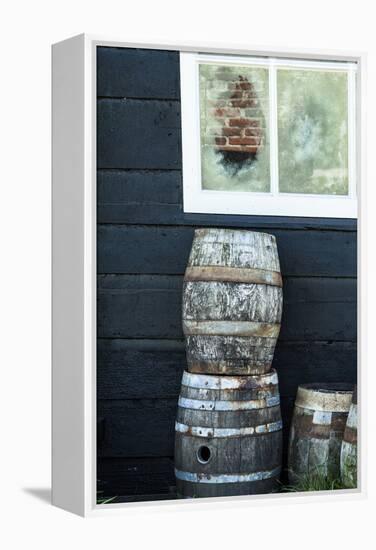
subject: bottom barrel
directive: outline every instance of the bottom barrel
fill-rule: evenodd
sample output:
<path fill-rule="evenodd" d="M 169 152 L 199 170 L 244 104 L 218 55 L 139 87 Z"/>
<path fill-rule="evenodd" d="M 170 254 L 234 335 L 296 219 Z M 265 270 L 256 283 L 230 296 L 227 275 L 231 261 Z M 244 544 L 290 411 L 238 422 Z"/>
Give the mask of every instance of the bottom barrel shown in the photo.
<path fill-rule="evenodd" d="M 254 376 L 229 377 L 184 373 L 178 407 L 175 429 L 175 471 L 178 496 L 183 498 L 239 495 L 268 493 L 276 490 L 281 469 L 282 449 L 282 425 L 279 401 L 278 378 L 275 370 L 267 374 Z"/>
<path fill-rule="evenodd" d="M 340 459 L 341 445 L 352 397 L 353 386 L 345 384 L 309 384 L 299 386 L 297 394 L 290 432 L 288 465 L 289 469 L 289 478 L 291 483 L 296 483 L 303 477 L 309 475 L 318 475 L 333 478 L 340 478 Z"/>
<path fill-rule="evenodd" d="M 340 463 L 341 469 L 341 478 L 344 486 L 350 488 L 357 488 L 357 388 L 355 387 L 343 437 L 341 449 L 341 459 Z"/>

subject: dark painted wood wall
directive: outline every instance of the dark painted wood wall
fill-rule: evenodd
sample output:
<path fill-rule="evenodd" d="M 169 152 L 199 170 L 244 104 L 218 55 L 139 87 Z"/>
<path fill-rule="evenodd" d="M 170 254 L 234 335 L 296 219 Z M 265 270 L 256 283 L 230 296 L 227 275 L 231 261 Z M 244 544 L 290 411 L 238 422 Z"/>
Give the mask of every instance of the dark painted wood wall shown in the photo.
<path fill-rule="evenodd" d="M 181 377 L 185 364 L 184 345 L 181 324 L 181 300 L 182 280 L 195 228 L 202 226 L 245 228 L 273 233 L 277 239 L 284 282 L 284 307 L 281 332 L 273 363 L 279 374 L 285 437 L 286 441 L 297 384 L 318 381 L 356 381 L 356 221 L 348 220 L 184 214 L 182 209 L 181 136 L 179 74 L 179 52 L 132 49 L 99 48 L 97 75 L 98 173 L 97 184 L 98 206 L 98 343 L 97 352 L 98 374 L 98 477 L 106 494 L 128 495 L 132 498 L 163 498 L 174 484 L 173 461 L 174 420 Z"/>

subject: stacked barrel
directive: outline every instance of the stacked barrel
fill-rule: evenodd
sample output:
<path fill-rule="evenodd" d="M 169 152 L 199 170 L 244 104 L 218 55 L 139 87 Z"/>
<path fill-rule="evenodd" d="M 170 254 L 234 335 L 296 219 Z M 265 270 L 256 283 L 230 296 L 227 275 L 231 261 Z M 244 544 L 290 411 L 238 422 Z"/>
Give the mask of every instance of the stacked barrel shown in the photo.
<path fill-rule="evenodd" d="M 183 375 L 175 428 L 175 469 L 178 497 L 199 497 L 267 493 L 276 489 L 281 468 L 282 446 L 282 426 L 277 373 L 271 368 L 275 346 L 279 334 L 282 311 L 282 281 L 275 237 L 268 234 L 249 231 L 210 228 L 196 230 L 184 279 L 183 296 L 183 330 L 186 338 L 187 370 Z"/>
<path fill-rule="evenodd" d="M 289 448 L 289 479 L 292 484 L 297 484 L 309 476 L 316 476 L 336 480 L 340 478 L 341 449 L 353 393 L 352 385 L 336 383 L 338 384 L 305 384 L 298 387 L 290 433 Z"/>
<path fill-rule="evenodd" d="M 340 463 L 340 472 L 343 485 L 348 488 L 357 488 L 357 457 L 358 453 L 357 442 L 357 419 L 358 415 L 357 408 L 357 386 L 355 386 L 345 428 L 341 446 Z"/>

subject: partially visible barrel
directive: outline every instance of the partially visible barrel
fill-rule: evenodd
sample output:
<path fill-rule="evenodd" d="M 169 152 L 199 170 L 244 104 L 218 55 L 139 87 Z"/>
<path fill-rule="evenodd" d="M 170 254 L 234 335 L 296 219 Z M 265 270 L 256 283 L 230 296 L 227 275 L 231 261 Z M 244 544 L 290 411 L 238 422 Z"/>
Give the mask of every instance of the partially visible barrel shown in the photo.
<path fill-rule="evenodd" d="M 357 388 L 355 385 L 352 401 L 346 423 L 341 449 L 341 459 L 340 463 L 341 467 L 341 478 L 344 486 L 351 488 L 357 488 L 357 408 Z"/>
<path fill-rule="evenodd" d="M 276 342 L 279 334 L 282 311 L 282 282 L 276 241 L 273 235 L 243 230 L 221 229 L 196 229 L 184 280 L 183 293 L 183 329 L 186 339 L 188 371 L 198 373 L 237 375 L 261 374 L 270 371 Z"/>
<path fill-rule="evenodd" d="M 340 461 L 341 445 L 352 397 L 353 386 L 345 384 L 309 384 L 299 386 L 297 394 L 290 432 L 288 464 L 290 483 L 296 483 L 302 476 L 311 475 L 320 475 L 336 479 L 340 477 Z"/>
<path fill-rule="evenodd" d="M 184 372 L 175 428 L 175 471 L 178 496 L 185 498 L 269 493 L 277 489 L 282 457 L 282 426 L 277 374 L 274 370 L 267 374 L 243 377 L 229 377 L 195 374 Z"/>

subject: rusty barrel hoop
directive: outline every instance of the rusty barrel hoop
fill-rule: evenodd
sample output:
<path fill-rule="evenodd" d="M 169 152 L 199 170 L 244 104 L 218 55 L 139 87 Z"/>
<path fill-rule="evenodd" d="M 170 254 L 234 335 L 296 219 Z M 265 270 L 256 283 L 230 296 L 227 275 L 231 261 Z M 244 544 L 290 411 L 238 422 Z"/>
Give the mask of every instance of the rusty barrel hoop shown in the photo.
<path fill-rule="evenodd" d="M 279 334 L 282 311 L 282 280 L 275 237 L 269 234 L 242 230 L 222 229 L 196 229 L 184 279 L 183 292 L 183 329 L 186 339 L 188 371 L 198 373 L 237 375 L 249 375 L 266 373 L 270 370 L 276 343 Z"/>
<path fill-rule="evenodd" d="M 195 374 L 185 371 L 183 377 L 175 427 L 175 472 L 178 496 L 184 498 L 266 493 L 276 489 L 281 468 L 282 438 L 282 424 L 279 401 L 278 380 L 277 373 L 273 370 L 265 375 L 231 377 Z"/>
<path fill-rule="evenodd" d="M 331 477 L 336 479 L 340 477 L 340 461 L 341 445 L 352 397 L 353 386 L 349 384 L 306 384 L 298 387 L 293 416 L 290 431 L 288 458 L 289 478 L 291 483 L 297 483 L 301 477 L 309 475 L 319 475 Z"/>

